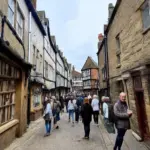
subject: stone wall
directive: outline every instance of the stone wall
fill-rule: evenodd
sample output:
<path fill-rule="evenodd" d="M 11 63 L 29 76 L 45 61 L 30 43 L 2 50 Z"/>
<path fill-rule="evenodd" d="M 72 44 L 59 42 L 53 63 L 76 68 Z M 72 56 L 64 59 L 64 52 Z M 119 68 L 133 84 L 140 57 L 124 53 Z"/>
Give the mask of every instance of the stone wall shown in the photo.
<path fill-rule="evenodd" d="M 144 0 L 122 0 L 120 5 L 117 11 L 108 33 L 108 48 L 109 62 L 110 84 L 110 93 L 111 97 L 114 102 L 118 99 L 119 94 L 117 82 L 119 80 L 123 80 L 124 86 L 125 92 L 127 92 L 127 99 L 131 110 L 133 110 L 133 115 L 131 119 L 131 125 L 133 130 L 139 134 L 140 134 L 138 121 L 138 117 L 137 113 L 136 102 L 133 87 L 133 82 L 132 77 L 128 77 L 130 78 L 124 80 L 121 76 L 125 73 L 130 73 L 135 68 L 142 66 L 149 63 L 150 61 L 150 48 L 149 50 L 150 42 L 150 32 L 144 32 L 143 25 L 142 16 L 140 7 Z M 150 129 L 150 98 L 149 83 L 150 85 L 149 78 L 149 74 L 143 74 L 141 71 L 142 85 L 142 86 L 144 90 L 144 96 L 146 111 L 149 127 Z M 116 38 L 119 34 L 120 43 L 121 59 L 121 64 L 118 68 L 116 52 L 118 48 L 117 45 Z"/>
<path fill-rule="evenodd" d="M 100 89 L 106 88 L 107 87 L 106 83 L 107 82 L 103 80 L 102 68 L 103 70 L 105 63 L 105 57 L 104 48 L 104 44 L 100 52 L 99 53 L 98 57 L 99 61 L 99 65 L 98 63 L 99 69 L 99 85 Z"/>

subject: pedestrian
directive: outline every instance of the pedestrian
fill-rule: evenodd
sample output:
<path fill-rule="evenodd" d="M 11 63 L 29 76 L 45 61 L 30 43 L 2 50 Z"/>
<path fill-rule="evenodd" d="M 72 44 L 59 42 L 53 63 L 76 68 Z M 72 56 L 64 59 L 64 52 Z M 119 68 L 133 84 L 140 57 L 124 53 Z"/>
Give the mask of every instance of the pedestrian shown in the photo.
<path fill-rule="evenodd" d="M 60 119 L 60 115 L 61 105 L 59 101 L 57 100 L 55 96 L 52 96 L 53 101 L 52 108 L 53 116 L 54 122 L 53 120 L 54 124 L 54 128 L 56 129 L 59 129 L 58 122 Z"/>
<path fill-rule="evenodd" d="M 70 98 L 69 94 L 67 94 L 65 99 L 65 103 L 67 114 L 68 112 L 68 103 Z"/>
<path fill-rule="evenodd" d="M 59 102 L 60 100 L 61 108 L 60 107 L 61 111 L 64 109 L 64 100 L 63 96 L 60 96 Z"/>
<path fill-rule="evenodd" d="M 93 117 L 95 124 L 99 125 L 98 124 L 98 120 L 100 119 L 98 119 L 99 115 L 99 111 L 100 107 L 99 109 L 99 103 L 98 96 L 96 95 L 94 95 L 92 101 L 91 105 L 93 109 Z"/>
<path fill-rule="evenodd" d="M 92 119 L 92 113 L 93 111 L 91 105 L 89 103 L 89 99 L 87 98 L 84 99 L 84 104 L 82 106 L 81 112 L 82 120 L 84 127 L 84 133 L 85 131 L 84 139 L 89 139 L 90 131 L 90 123 Z"/>
<path fill-rule="evenodd" d="M 46 134 L 44 135 L 45 137 L 50 135 L 51 129 L 51 123 L 52 115 L 52 111 L 50 101 L 49 99 L 46 99 L 45 103 L 46 101 L 46 105 L 43 117 L 45 121 Z"/>
<path fill-rule="evenodd" d="M 103 107 L 103 113 L 104 125 L 108 133 L 112 133 L 115 134 L 115 130 L 114 125 L 115 122 L 114 117 L 113 104 L 111 104 L 109 97 L 103 97 L 103 104 L 102 109 Z"/>
<path fill-rule="evenodd" d="M 90 94 L 88 96 L 89 102 L 91 105 L 92 101 L 92 98 Z"/>
<path fill-rule="evenodd" d="M 79 121 L 79 117 L 81 110 L 81 106 L 79 98 L 77 98 L 76 101 L 75 114 L 75 120 L 77 124 Z"/>
<path fill-rule="evenodd" d="M 122 92 L 121 94 L 120 92 L 119 100 L 115 103 L 114 108 L 114 113 L 116 117 L 116 121 L 117 135 L 115 144 L 114 149 L 115 150 L 117 150 L 118 147 L 118 150 L 121 150 L 121 148 L 125 134 L 128 129 L 130 129 L 130 122 L 129 120 L 132 115 L 132 111 L 128 109 L 128 107 L 126 101 L 126 93 Z"/>
<path fill-rule="evenodd" d="M 71 96 L 69 101 L 68 104 L 69 118 L 69 123 L 71 118 L 72 119 L 72 123 L 74 126 L 74 119 L 75 107 L 76 103 L 75 105 L 75 101 L 73 101 L 73 96 Z"/>

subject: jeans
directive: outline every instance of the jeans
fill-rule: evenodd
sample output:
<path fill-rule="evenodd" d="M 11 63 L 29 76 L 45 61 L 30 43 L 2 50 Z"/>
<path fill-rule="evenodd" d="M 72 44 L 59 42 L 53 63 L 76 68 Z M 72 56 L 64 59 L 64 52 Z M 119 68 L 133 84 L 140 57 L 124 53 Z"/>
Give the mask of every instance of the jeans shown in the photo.
<path fill-rule="evenodd" d="M 45 120 L 45 123 L 46 133 L 50 133 L 51 131 L 51 121 Z"/>
<path fill-rule="evenodd" d="M 95 123 L 98 124 L 98 121 L 99 111 L 94 111 L 93 114 L 93 118 Z"/>
<path fill-rule="evenodd" d="M 115 144 L 114 150 L 117 150 L 118 147 L 118 150 L 121 150 L 121 147 L 123 142 L 124 136 L 127 130 L 125 129 L 117 129 L 117 133 L 118 131 Z"/>
<path fill-rule="evenodd" d="M 73 124 L 74 122 L 74 110 L 69 110 L 69 119 L 72 119 Z"/>
<path fill-rule="evenodd" d="M 84 122 L 84 125 L 85 137 L 88 137 L 89 139 L 90 129 L 90 123 L 86 123 L 86 125 Z"/>

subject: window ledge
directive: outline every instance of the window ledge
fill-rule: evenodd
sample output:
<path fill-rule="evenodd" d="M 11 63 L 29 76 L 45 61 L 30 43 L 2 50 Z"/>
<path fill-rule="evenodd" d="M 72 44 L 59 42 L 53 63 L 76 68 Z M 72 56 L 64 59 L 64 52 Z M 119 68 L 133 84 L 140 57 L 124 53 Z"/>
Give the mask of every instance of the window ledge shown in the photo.
<path fill-rule="evenodd" d="M 150 29 L 150 25 L 148 28 L 144 29 L 143 34 L 146 34 Z"/>
<path fill-rule="evenodd" d="M 0 134 L 1 134 L 11 128 L 19 123 L 19 120 L 15 119 L 5 124 L 0 127 Z"/>
<path fill-rule="evenodd" d="M 121 64 L 119 64 L 115 67 L 118 68 L 122 67 L 121 66 Z"/>

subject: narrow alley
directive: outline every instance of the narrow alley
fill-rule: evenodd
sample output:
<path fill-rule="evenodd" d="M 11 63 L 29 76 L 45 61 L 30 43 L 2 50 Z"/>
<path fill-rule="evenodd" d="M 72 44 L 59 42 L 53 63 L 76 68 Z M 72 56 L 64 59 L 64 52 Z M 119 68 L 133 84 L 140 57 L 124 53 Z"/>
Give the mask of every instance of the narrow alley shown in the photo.
<path fill-rule="evenodd" d="M 81 122 L 73 127 L 72 126 L 68 121 L 67 118 L 68 118 L 66 113 L 65 112 L 62 116 L 61 114 L 60 129 L 58 130 L 53 130 L 51 135 L 48 137 L 43 137 L 45 130 L 44 126 L 44 122 L 42 118 L 32 123 L 30 127 L 26 133 L 20 138 L 15 140 L 6 150 L 112 150 L 115 137 L 114 135 L 109 135 L 105 130 L 102 124 L 103 123 L 100 123 L 100 127 L 95 126 L 94 123 L 91 123 L 91 137 L 89 141 L 85 140 L 82 139 L 83 135 L 83 127 Z M 123 145 L 123 150 L 147 150 L 145 146 L 141 143 L 136 142 L 136 140 L 130 135 L 129 131 L 126 137 L 125 141 Z"/>

